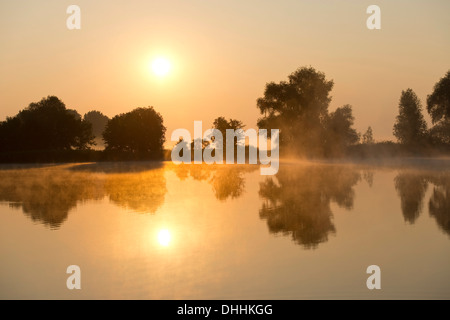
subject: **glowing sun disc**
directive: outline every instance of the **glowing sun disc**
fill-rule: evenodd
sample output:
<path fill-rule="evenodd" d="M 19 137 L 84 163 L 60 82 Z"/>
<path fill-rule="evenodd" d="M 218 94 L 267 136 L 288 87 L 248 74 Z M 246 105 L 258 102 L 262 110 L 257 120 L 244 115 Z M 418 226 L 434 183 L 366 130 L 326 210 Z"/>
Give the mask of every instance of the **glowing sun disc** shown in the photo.
<path fill-rule="evenodd" d="M 164 76 L 168 74 L 171 68 L 170 62 L 167 59 L 163 58 L 156 58 L 152 63 L 152 69 L 155 74 L 159 76 Z"/>
<path fill-rule="evenodd" d="M 169 245 L 171 240 L 171 236 L 170 232 L 166 229 L 162 229 L 164 230 L 160 230 L 158 234 L 158 240 L 159 244 L 163 246 L 167 246 Z"/>

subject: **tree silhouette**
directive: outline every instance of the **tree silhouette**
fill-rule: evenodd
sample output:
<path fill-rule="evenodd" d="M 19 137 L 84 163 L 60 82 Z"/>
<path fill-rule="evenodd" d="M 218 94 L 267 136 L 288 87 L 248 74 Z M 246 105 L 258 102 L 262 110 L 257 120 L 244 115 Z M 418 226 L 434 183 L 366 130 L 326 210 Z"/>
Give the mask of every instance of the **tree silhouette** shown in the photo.
<path fill-rule="evenodd" d="M 344 105 L 328 115 L 325 125 L 326 131 L 326 151 L 327 155 L 337 156 L 343 154 L 348 146 L 354 144 L 359 141 L 359 135 L 356 130 L 352 127 L 354 123 L 354 118 L 352 114 L 352 107 L 349 105 Z"/>
<path fill-rule="evenodd" d="M 258 119 L 258 127 L 262 129 L 268 129 L 272 128 L 280 130 L 280 146 L 284 146 L 288 145 L 291 150 L 293 149 L 297 152 L 301 152 L 307 155 L 320 155 L 322 152 L 322 142 L 324 127 L 324 120 L 328 114 L 328 106 L 331 100 L 329 94 L 333 87 L 333 81 L 326 80 L 324 73 L 317 71 L 311 67 L 304 67 L 298 69 L 289 76 L 287 81 L 282 81 L 278 83 L 271 82 L 266 84 L 264 93 L 264 97 L 257 99 L 257 105 L 263 117 Z"/>
<path fill-rule="evenodd" d="M 138 108 L 128 113 L 118 115 L 113 118 L 107 123 L 103 136 L 104 140 L 107 145 L 106 150 L 123 151 L 143 155 L 147 155 L 160 156 L 162 153 L 166 129 L 164 125 L 162 116 L 151 107 L 146 108 Z"/>
<path fill-rule="evenodd" d="M 362 143 L 365 144 L 373 144 L 375 142 L 373 136 L 373 132 L 371 126 L 369 126 L 366 132 L 363 134 L 362 139 Z"/>
<path fill-rule="evenodd" d="M 105 115 L 99 111 L 95 110 L 91 111 L 90 111 L 83 116 L 84 120 L 90 123 L 91 123 L 92 127 L 93 133 L 96 137 L 101 137 L 105 128 L 107 124 L 110 119 Z"/>
<path fill-rule="evenodd" d="M 442 120 L 437 123 L 429 130 L 430 134 L 431 137 L 434 142 L 440 144 L 450 145 L 450 120 Z"/>
<path fill-rule="evenodd" d="M 36 103 L 32 103 L 26 108 L 18 113 L 15 117 L 9 118 L 0 124 L 0 150 L 5 151 L 51 150 L 87 149 L 93 142 L 92 128 L 88 122 L 81 120 L 77 112 L 73 110 L 67 110 L 64 103 L 55 96 L 49 96 Z"/>
<path fill-rule="evenodd" d="M 432 119 L 434 125 L 430 131 L 430 133 L 434 140 L 441 143 L 450 144 L 450 69 L 444 77 L 437 82 L 434 87 L 433 93 L 427 97 L 427 109 Z"/>
<path fill-rule="evenodd" d="M 79 120 L 83 120 L 82 119 L 81 115 L 75 110 L 73 109 L 67 109 L 67 111 L 68 113 L 73 115 L 75 118 L 75 119 Z"/>
<path fill-rule="evenodd" d="M 444 77 L 437 82 L 434 87 L 433 93 L 427 97 L 427 109 L 432 119 L 433 123 L 437 123 L 438 121 L 450 119 L 450 69 Z"/>
<path fill-rule="evenodd" d="M 213 128 L 218 130 L 221 132 L 223 139 L 223 148 L 225 148 L 224 152 L 223 153 L 224 159 L 226 156 L 226 145 L 227 141 L 226 134 L 226 130 L 235 130 L 242 129 L 246 126 L 240 121 L 235 119 L 229 119 L 228 121 L 223 117 L 219 117 L 214 120 L 213 124 Z M 235 138 L 234 136 L 233 142 L 234 152 L 235 158 L 237 155 L 237 151 L 236 146 L 237 148 L 238 142 L 244 137 L 241 135 L 237 134 Z"/>
<path fill-rule="evenodd" d="M 396 119 L 396 123 L 394 125 L 393 132 L 400 143 L 411 146 L 423 143 L 427 133 L 427 126 L 422 114 L 422 109 L 420 101 L 412 89 L 410 88 L 402 92 L 399 104 L 399 114 Z"/>
<path fill-rule="evenodd" d="M 214 120 L 213 124 L 213 128 L 217 129 L 221 132 L 224 139 L 226 138 L 226 130 L 229 129 L 235 130 L 239 129 L 243 129 L 245 126 L 241 121 L 234 119 L 229 119 L 228 121 L 223 117 L 219 117 Z"/>
<path fill-rule="evenodd" d="M 102 138 L 102 135 L 105 129 L 107 124 L 110 119 L 105 115 L 99 111 L 95 110 L 91 111 L 90 111 L 84 115 L 83 119 L 92 125 L 93 135 L 94 133 L 95 139 L 95 143 L 98 148 L 101 149 L 104 147 L 104 142 Z"/>

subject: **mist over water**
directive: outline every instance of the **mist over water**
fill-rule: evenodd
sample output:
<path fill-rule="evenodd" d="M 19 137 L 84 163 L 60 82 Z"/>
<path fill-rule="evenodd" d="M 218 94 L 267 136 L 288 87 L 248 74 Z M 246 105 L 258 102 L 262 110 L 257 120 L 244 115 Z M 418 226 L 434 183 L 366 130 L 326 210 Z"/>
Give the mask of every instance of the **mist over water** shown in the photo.
<path fill-rule="evenodd" d="M 5 165 L 0 170 L 0 252 L 2 259 L 0 278 L 0 298 L 72 298 L 195 299 L 236 298 L 257 299 L 314 298 L 449 299 L 450 293 L 448 270 L 450 266 L 450 171 L 447 159 L 409 159 L 400 161 L 370 163 L 348 163 L 281 161 L 279 172 L 273 176 L 261 176 L 258 165 L 175 165 L 169 162 L 84 163 L 41 166 Z M 71 292 L 65 288 L 66 269 L 69 264 L 78 264 L 82 271 L 82 290 Z M 372 264 L 380 265 L 382 272 L 382 290 L 371 291 L 366 288 L 366 267 Z"/>

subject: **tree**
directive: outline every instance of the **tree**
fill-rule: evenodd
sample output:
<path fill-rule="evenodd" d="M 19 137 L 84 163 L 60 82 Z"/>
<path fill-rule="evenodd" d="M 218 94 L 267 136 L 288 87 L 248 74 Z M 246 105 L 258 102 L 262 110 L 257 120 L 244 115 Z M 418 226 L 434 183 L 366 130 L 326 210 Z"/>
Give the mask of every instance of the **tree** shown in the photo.
<path fill-rule="evenodd" d="M 438 122 L 437 122 L 429 131 L 432 141 L 439 143 L 450 145 L 450 120 L 442 120 Z"/>
<path fill-rule="evenodd" d="M 437 82 L 434 87 L 433 93 L 427 97 L 427 110 L 432 118 L 433 124 L 441 120 L 450 120 L 450 69 L 444 77 Z"/>
<path fill-rule="evenodd" d="M 373 132 L 371 126 L 369 126 L 366 132 L 363 134 L 362 139 L 362 143 L 365 144 L 373 144 L 375 142 L 373 136 Z"/>
<path fill-rule="evenodd" d="M 95 110 L 91 111 L 90 111 L 84 115 L 83 119 L 88 122 L 91 123 L 92 127 L 93 133 L 96 137 L 101 137 L 106 126 L 106 125 L 110 119 L 105 115 L 99 111 Z"/>
<path fill-rule="evenodd" d="M 233 119 L 229 119 L 228 121 L 223 117 L 219 117 L 214 120 L 213 124 L 213 128 L 218 129 L 222 134 L 225 139 L 226 135 L 226 130 L 229 129 L 237 130 L 238 129 L 243 129 L 245 126 L 241 121 Z"/>
<path fill-rule="evenodd" d="M 32 103 L 26 108 L 20 111 L 15 117 L 9 118 L 0 124 L 0 150 L 7 151 L 51 150 L 88 149 L 93 143 L 93 138 L 91 125 L 77 117 L 78 113 L 74 110 L 68 110 L 63 102 L 55 96 L 49 96 L 36 103 Z"/>
<path fill-rule="evenodd" d="M 440 143 L 450 144 L 450 69 L 446 75 L 437 82 L 434 87 L 433 93 L 427 97 L 427 110 L 432 119 L 433 126 L 430 131 L 430 134 L 433 140 Z"/>
<path fill-rule="evenodd" d="M 142 155 L 151 154 L 159 157 L 162 153 L 165 136 L 166 128 L 163 124 L 163 119 L 160 113 L 156 112 L 152 106 L 145 108 L 139 108 L 127 113 L 118 115 L 113 118 L 107 123 L 103 136 L 104 141 L 107 145 L 106 150 L 111 150 L 135 153 Z"/>
<path fill-rule="evenodd" d="M 399 104 L 399 114 L 396 119 L 396 123 L 394 125 L 393 132 L 400 143 L 407 145 L 417 145 L 424 142 L 427 132 L 427 126 L 422 114 L 422 109 L 420 101 L 412 89 L 410 88 L 402 92 Z"/>
<path fill-rule="evenodd" d="M 226 142 L 226 130 L 231 130 L 229 129 L 235 130 L 242 129 L 246 126 L 240 121 L 235 119 L 229 119 L 228 121 L 223 117 L 219 117 L 214 120 L 213 124 L 213 128 L 218 130 L 221 132 L 224 142 L 224 146 Z M 234 146 L 238 145 L 237 144 L 237 139 L 238 141 L 237 137 L 234 142 Z"/>
<path fill-rule="evenodd" d="M 67 109 L 67 111 L 68 113 L 73 115 L 76 118 L 74 119 L 80 120 L 82 119 L 81 116 L 76 110 L 72 109 Z"/>
<path fill-rule="evenodd" d="M 311 67 L 304 67 L 298 69 L 289 76 L 287 81 L 282 81 L 278 83 L 271 82 L 266 84 L 264 97 L 257 99 L 257 106 L 263 116 L 258 121 L 258 127 L 262 129 L 269 129 L 271 128 L 280 130 L 280 145 L 287 146 L 297 152 L 301 152 L 307 155 L 317 155 L 322 153 L 322 144 L 324 129 L 324 122 L 328 113 L 328 106 L 331 100 L 329 94 L 333 87 L 333 81 L 326 80 L 325 74 L 316 70 Z"/>
<path fill-rule="evenodd" d="M 327 155 L 340 155 L 344 153 L 347 147 L 358 142 L 359 140 L 359 135 L 353 127 L 354 122 L 354 118 L 352 114 L 352 107 L 348 104 L 338 108 L 328 116 L 325 127 L 326 131 L 326 150 Z"/>

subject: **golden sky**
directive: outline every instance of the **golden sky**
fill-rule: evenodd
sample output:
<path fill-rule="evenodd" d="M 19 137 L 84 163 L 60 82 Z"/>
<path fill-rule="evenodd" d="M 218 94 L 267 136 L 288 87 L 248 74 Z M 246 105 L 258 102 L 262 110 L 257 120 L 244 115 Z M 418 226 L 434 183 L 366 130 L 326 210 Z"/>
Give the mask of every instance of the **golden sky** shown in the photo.
<path fill-rule="evenodd" d="M 335 82 L 330 110 L 348 103 L 353 106 L 356 130 L 363 132 L 371 125 L 376 140 L 391 139 L 401 91 L 411 87 L 424 104 L 434 85 L 450 68 L 450 0 L 417 1 L 383 0 L 360 1 L 306 0 L 227 0 L 131 1 L 44 0 L 38 1 L 0 0 L 0 120 L 14 115 L 29 104 L 49 95 L 57 95 L 69 108 L 76 109 L 81 115 L 96 108 L 111 117 L 138 107 L 153 106 L 164 118 L 169 144 L 171 132 L 177 128 L 186 128 L 193 132 L 193 120 L 203 120 L 204 130 L 212 125 L 213 119 L 220 116 L 242 120 L 250 128 L 255 128 L 259 114 L 255 100 L 262 96 L 266 82 L 285 80 L 290 73 L 303 66 L 313 66 Z M 376 3 L 381 9 L 381 30 L 368 30 L 366 7 Z M 75 4 L 81 8 L 81 30 L 67 30 L 67 6 Z M 171 71 L 164 77 L 158 77 L 151 70 L 151 62 L 158 57 L 163 57 L 171 62 Z"/>

